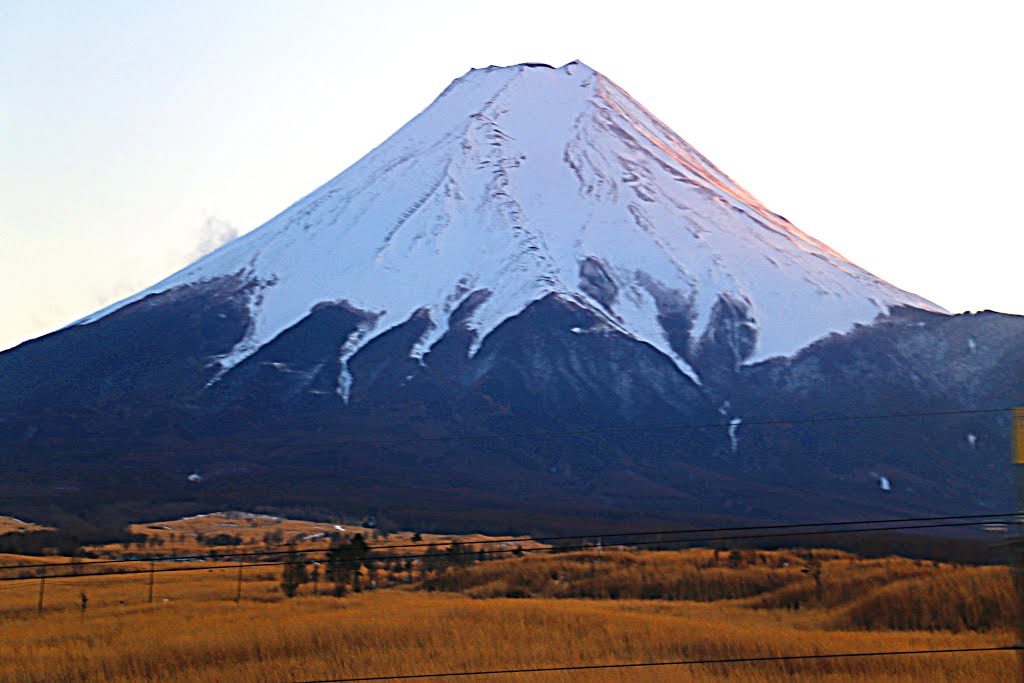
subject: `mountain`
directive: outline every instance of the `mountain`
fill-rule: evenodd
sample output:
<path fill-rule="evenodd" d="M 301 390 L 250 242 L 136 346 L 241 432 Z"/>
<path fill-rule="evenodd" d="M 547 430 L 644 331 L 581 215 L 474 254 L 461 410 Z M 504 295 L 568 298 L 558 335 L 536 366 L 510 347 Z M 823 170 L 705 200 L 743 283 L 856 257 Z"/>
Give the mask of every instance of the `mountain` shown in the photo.
<path fill-rule="evenodd" d="M 343 356 L 351 357 L 377 336 L 419 314 L 429 317 L 429 329 L 417 342 L 413 357 L 420 358 L 449 331 L 449 316 L 466 305 L 465 325 L 474 333 L 471 356 L 496 327 L 549 294 L 594 313 L 605 327 L 653 346 L 695 380 L 705 336 L 724 318 L 736 326 L 738 361 L 750 361 L 791 354 L 833 331 L 841 332 L 901 305 L 940 311 L 934 304 L 902 291 L 869 274 L 765 208 L 609 80 L 576 61 L 559 69 L 525 65 L 475 70 L 454 82 L 430 107 L 358 163 L 262 227 L 160 283 L 82 321 L 90 323 L 149 295 L 234 277 L 247 287 L 251 328 L 217 363 L 225 373 L 310 314 L 316 305 L 345 302 L 364 317 L 358 334 L 348 339 Z M 343 396 L 350 378 L 345 375 L 337 387 Z"/>
<path fill-rule="evenodd" d="M 681 519 L 713 514 L 780 519 L 817 504 L 824 514 L 1001 506 L 1010 495 L 1001 461 L 1006 413 L 940 417 L 942 438 L 922 437 L 920 423 L 749 426 L 751 422 L 815 416 L 933 412 L 1008 405 L 1022 399 L 1020 346 L 1022 319 L 998 314 L 956 316 L 863 270 L 759 203 L 611 81 L 580 62 L 557 68 L 533 64 L 474 70 L 452 83 L 428 108 L 356 164 L 264 225 L 155 285 L 62 330 L 0 354 L 0 435 L 5 437 L 0 505 L 90 506 L 96 500 L 309 504 L 335 509 L 383 509 L 398 517 L 507 524 L 511 511 L 553 519 L 591 515 Z M 651 429 L 667 425 L 716 425 L 700 429 Z"/>

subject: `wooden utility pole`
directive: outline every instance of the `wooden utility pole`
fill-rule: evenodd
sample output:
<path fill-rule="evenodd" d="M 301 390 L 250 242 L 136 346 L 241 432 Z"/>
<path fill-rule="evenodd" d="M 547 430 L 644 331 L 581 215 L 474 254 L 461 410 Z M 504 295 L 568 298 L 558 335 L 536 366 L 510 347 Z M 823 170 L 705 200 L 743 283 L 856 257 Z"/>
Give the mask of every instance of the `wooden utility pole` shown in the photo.
<path fill-rule="evenodd" d="M 236 592 L 235 601 L 238 605 L 240 602 L 242 591 L 242 583 L 244 562 L 240 559 L 238 562 L 237 581 L 236 586 Z"/>
<path fill-rule="evenodd" d="M 1020 513 L 1015 521 L 1017 529 L 1015 546 L 1016 555 L 1015 584 L 1017 595 L 1018 659 L 1019 663 L 1018 680 L 1024 683 L 1024 523 L 1024 476 L 1024 408 L 1018 407 L 1013 410 L 1013 466 L 1016 471 L 1018 494 L 1018 505 L 1020 509 Z"/>
<path fill-rule="evenodd" d="M 39 596 L 38 594 L 37 614 L 41 615 L 43 611 L 45 586 L 46 572 L 45 566 L 41 571 L 40 577 Z"/>
<path fill-rule="evenodd" d="M 155 563 L 156 562 L 150 559 L 149 566 L 148 598 L 148 603 L 153 603 L 154 591 Z"/>

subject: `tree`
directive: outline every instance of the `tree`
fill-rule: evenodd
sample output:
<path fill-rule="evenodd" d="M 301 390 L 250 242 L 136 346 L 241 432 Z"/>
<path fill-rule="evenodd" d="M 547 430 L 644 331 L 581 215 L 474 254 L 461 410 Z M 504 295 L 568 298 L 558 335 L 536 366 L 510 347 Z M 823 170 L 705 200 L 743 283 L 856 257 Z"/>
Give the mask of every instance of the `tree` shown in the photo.
<path fill-rule="evenodd" d="M 281 586 L 282 590 L 287 597 L 294 597 L 297 593 L 300 586 L 309 580 L 308 574 L 306 568 L 306 562 L 296 550 L 294 545 L 290 545 L 285 557 L 285 563 L 282 574 Z"/>
<path fill-rule="evenodd" d="M 350 543 L 343 543 L 336 539 L 331 545 L 326 556 L 326 568 L 325 577 L 334 583 L 333 593 L 337 598 L 345 595 L 345 588 L 353 559 L 352 549 Z"/>
<path fill-rule="evenodd" d="M 420 579 L 427 579 L 427 574 L 433 571 L 440 571 L 445 565 L 447 559 L 447 555 L 442 555 L 439 549 L 435 546 L 431 545 L 423 549 L 423 553 L 420 557 Z"/>
<path fill-rule="evenodd" d="M 320 574 L 320 564 L 315 562 L 312 573 L 313 591 L 314 595 L 319 595 L 319 591 L 318 586 Z"/>
<path fill-rule="evenodd" d="M 463 566 L 464 552 L 462 545 L 457 541 L 453 541 L 449 547 L 445 550 L 445 561 L 448 566 Z"/>
<path fill-rule="evenodd" d="M 445 550 L 445 560 L 448 566 L 459 567 L 465 567 L 473 564 L 476 550 L 473 546 L 463 544 L 458 541 L 453 541 L 449 547 Z"/>
<path fill-rule="evenodd" d="M 370 555 L 370 548 L 363 538 L 362 534 L 356 533 L 350 542 L 353 550 L 352 580 L 353 591 L 358 592 L 361 590 L 359 580 L 361 566 L 366 562 Z"/>
<path fill-rule="evenodd" d="M 745 563 L 743 554 L 738 550 L 732 550 L 728 556 L 728 563 L 730 567 L 735 569 L 744 566 Z"/>
<path fill-rule="evenodd" d="M 359 570 L 370 555 L 370 549 L 361 534 L 355 534 L 348 543 L 334 542 L 327 553 L 327 564 L 326 577 L 334 583 L 334 594 L 339 597 L 344 595 L 346 581 L 351 580 L 353 591 L 357 592 L 361 590 L 359 582 Z"/>

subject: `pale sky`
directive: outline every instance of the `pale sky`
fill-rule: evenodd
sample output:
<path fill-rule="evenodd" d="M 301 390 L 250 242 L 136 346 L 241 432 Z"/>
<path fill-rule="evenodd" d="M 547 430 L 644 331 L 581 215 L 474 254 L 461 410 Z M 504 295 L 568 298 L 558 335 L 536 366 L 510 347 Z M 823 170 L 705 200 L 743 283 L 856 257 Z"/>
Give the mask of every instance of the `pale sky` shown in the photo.
<path fill-rule="evenodd" d="M 954 311 L 992 309 L 1023 315 L 1024 222 L 1011 205 L 1020 195 L 1024 149 L 1020 2 L 664 2 L 397 2 L 224 2 L 29 2 L 0 0 L 0 349 L 48 332 L 164 278 L 228 235 L 257 227 L 347 167 L 429 104 L 449 82 L 473 67 L 542 61 L 557 66 L 578 58 L 616 82 L 769 207 L 872 273 Z"/>

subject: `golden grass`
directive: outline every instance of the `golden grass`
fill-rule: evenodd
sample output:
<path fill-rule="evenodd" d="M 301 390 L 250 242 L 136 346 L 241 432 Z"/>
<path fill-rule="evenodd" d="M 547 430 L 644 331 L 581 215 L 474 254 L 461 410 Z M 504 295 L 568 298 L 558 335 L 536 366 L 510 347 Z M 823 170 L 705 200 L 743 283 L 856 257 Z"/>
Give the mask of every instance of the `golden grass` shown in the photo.
<path fill-rule="evenodd" d="M 1008 627 L 1016 622 L 1016 598 L 1010 572 L 1004 567 L 979 567 L 934 573 L 900 581 L 886 585 L 855 600 L 838 615 L 833 623 L 840 628 L 891 629 L 905 630 L 918 629 L 944 629 L 952 631 L 977 631 Z"/>
<path fill-rule="evenodd" d="M 0 534 L 11 533 L 23 533 L 35 531 L 51 530 L 53 528 L 33 523 L 24 521 L 14 518 L 0 515 Z"/>
<path fill-rule="evenodd" d="M 338 524 L 345 531 L 339 531 L 334 523 L 228 511 L 170 520 L 135 524 L 129 527 L 130 533 L 147 535 L 147 544 L 143 546 L 134 545 L 127 549 L 120 545 L 95 546 L 88 549 L 99 555 L 114 557 L 142 552 L 149 554 L 205 554 L 213 550 L 229 552 L 233 549 L 254 550 L 266 547 L 265 539 L 270 535 L 277 535 L 281 540 L 276 544 L 294 542 L 302 547 L 327 547 L 325 534 L 338 533 L 345 535 L 361 533 L 371 546 L 411 544 L 415 532 L 401 531 L 379 536 L 374 529 L 348 524 Z M 422 533 L 417 542 L 445 546 L 454 541 L 465 543 L 495 542 L 514 537 L 477 534 L 440 534 Z M 209 546 L 198 541 L 199 536 L 211 537 L 224 534 L 242 538 L 241 545 L 230 548 Z M 516 544 L 526 548 L 548 547 L 528 539 L 511 541 L 510 551 Z M 395 553 L 406 552 L 397 549 Z M 155 544 L 152 539 L 160 539 Z"/>
<path fill-rule="evenodd" d="M 535 597 L 621 599 L 655 599 L 709 601 L 747 597 L 785 586 L 801 577 L 795 558 L 787 553 L 759 553 L 750 555 L 763 561 L 732 568 L 725 553 L 716 560 L 712 550 L 696 550 L 681 552 L 628 552 L 609 550 L 533 556 L 478 564 L 465 569 L 448 571 L 428 579 L 424 587 L 431 590 L 463 592 L 474 597 Z"/>
<path fill-rule="evenodd" d="M 892 633 L 836 633 L 811 629 L 734 606 L 644 602 L 476 600 L 449 595 L 429 595 L 404 591 L 377 591 L 343 599 L 306 597 L 266 604 L 248 598 L 239 605 L 214 597 L 216 586 L 170 586 L 170 592 L 190 590 L 190 600 L 110 606 L 79 616 L 74 606 L 42 616 L 6 620 L 0 625 L 2 681 L 46 680 L 115 682 L 145 680 L 178 681 L 278 681 L 367 675 L 604 663 L 883 650 L 977 647 L 1005 643 L 1006 634 Z M 697 681 L 733 676 L 737 680 L 909 680 L 986 681 L 1006 680 L 1013 659 L 1006 653 L 960 656 L 931 656 L 704 667 L 522 676 L 502 676 L 494 680 Z M 274 587 L 247 586 L 249 592 L 268 597 Z"/>
<path fill-rule="evenodd" d="M 147 604 L 148 575 L 63 578 L 46 582 L 46 611 L 35 614 L 39 581 L 0 583 L 0 682 L 52 681 L 119 683 L 130 681 L 237 681 L 247 683 L 443 671 L 865 651 L 997 646 L 1013 641 L 1011 630 L 997 626 L 983 632 L 969 629 L 904 631 L 901 622 L 864 622 L 864 615 L 889 612 L 878 605 L 952 604 L 1004 582 L 1006 568 L 962 568 L 901 560 L 859 561 L 840 553 L 824 555 L 823 585 L 836 584 L 837 595 L 849 590 L 839 576 L 900 577 L 830 607 L 828 597 L 797 610 L 753 605 L 760 598 L 809 580 L 801 571 L 803 553 L 769 553 L 743 567 L 715 567 L 710 550 L 675 553 L 605 553 L 594 566 L 575 554 L 538 556 L 498 561 L 443 572 L 499 581 L 520 581 L 540 589 L 534 595 L 560 592 L 550 573 L 556 567 L 561 580 L 576 571 L 587 582 L 591 566 L 638 594 L 654 576 L 682 568 L 709 577 L 703 600 L 585 600 L 576 598 L 490 599 L 398 588 L 365 592 L 340 599 L 313 595 L 307 583 L 295 600 L 284 599 L 279 589 L 279 567 L 246 568 L 242 603 L 234 604 L 236 568 L 203 567 L 202 571 L 155 574 L 154 603 Z M 493 676 L 480 680 L 537 682 L 688 681 L 1006 681 L 1013 676 L 1014 654 L 1001 652 L 969 655 L 929 655 L 896 657 Z M 765 573 L 777 572 L 788 583 L 776 589 Z M 88 610 L 80 612 L 80 593 L 88 594 Z M 546 572 L 548 579 L 544 585 L 528 583 Z M 749 586 L 766 586 L 761 594 L 749 595 Z"/>
<path fill-rule="evenodd" d="M 427 578 L 423 585 L 428 590 L 459 592 L 475 598 L 524 597 L 717 601 L 742 600 L 742 604 L 753 609 L 826 611 L 838 628 L 865 629 L 942 629 L 955 631 L 1009 628 L 1017 622 L 1011 574 L 1006 567 L 967 567 L 892 557 L 872 561 L 833 551 L 784 551 L 762 552 L 748 551 L 732 558 L 705 549 L 675 552 L 587 552 L 539 555 L 479 564 L 467 568 L 451 569 Z M 820 584 L 813 579 L 813 564 L 820 565 Z"/>

